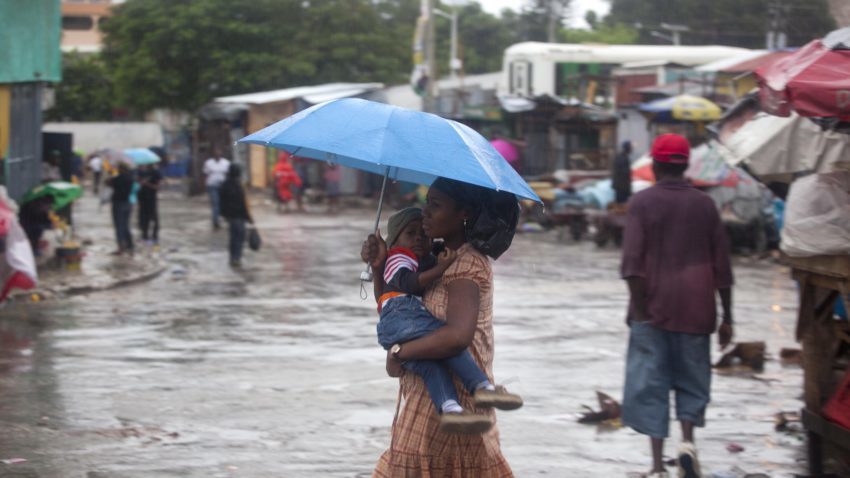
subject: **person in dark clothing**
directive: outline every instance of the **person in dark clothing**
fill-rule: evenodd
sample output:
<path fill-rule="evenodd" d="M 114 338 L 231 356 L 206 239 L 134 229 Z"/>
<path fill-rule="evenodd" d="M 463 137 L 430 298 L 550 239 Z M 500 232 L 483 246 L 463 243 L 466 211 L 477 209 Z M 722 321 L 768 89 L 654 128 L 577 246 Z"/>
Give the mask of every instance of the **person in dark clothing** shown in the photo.
<path fill-rule="evenodd" d="M 682 430 L 682 440 L 677 457 L 678 477 L 702 477 L 694 443 L 695 428 L 704 426 L 706 408 L 710 400 L 711 364 L 710 335 L 717 331 L 721 349 L 729 344 L 733 335 L 732 304 L 733 274 L 726 234 L 718 212 L 711 197 L 691 186 L 683 177 L 690 159 L 690 145 L 684 137 L 672 133 L 656 137 L 651 149 L 656 185 L 634 195 L 630 201 L 624 232 L 621 276 L 628 284 L 630 299 L 627 320 L 630 328 L 621 416 L 623 424 L 650 438 L 654 466 L 646 478 L 667 478 L 662 445 L 669 434 L 670 394 L 675 391 L 675 411 Z M 720 297 L 723 315 L 718 326 L 716 296 Z"/>
<path fill-rule="evenodd" d="M 132 234 L 130 230 L 130 218 L 132 210 L 130 199 L 133 189 L 134 180 L 131 173 L 129 165 L 122 162 L 118 166 L 118 174 L 106 181 L 107 185 L 113 188 L 113 192 L 111 197 L 112 215 L 118 245 L 118 249 L 114 254 L 119 255 L 125 253 L 133 254 L 133 243 Z"/>
<path fill-rule="evenodd" d="M 612 186 L 615 192 L 615 203 L 626 203 L 632 194 L 631 173 L 631 161 L 630 157 L 632 150 L 632 146 L 630 141 L 624 141 L 620 152 L 616 157 L 613 164 L 612 173 Z"/>
<path fill-rule="evenodd" d="M 138 213 L 139 224 L 143 241 L 149 241 L 153 245 L 158 243 L 159 222 L 158 211 L 158 193 L 163 177 L 158 167 L 153 164 L 144 166 L 139 172 L 138 177 L 140 188 L 138 192 L 139 215 Z"/>
<path fill-rule="evenodd" d="M 231 267 L 240 267 L 243 248 L 246 236 L 246 222 L 253 224 L 253 219 L 248 209 L 244 190 L 240 182 L 241 168 L 236 164 L 230 164 L 225 180 L 222 184 L 219 192 L 220 206 L 220 213 L 229 223 L 229 258 Z"/>
<path fill-rule="evenodd" d="M 51 196 L 45 196 L 26 203 L 21 206 L 19 213 L 19 221 L 21 226 L 24 230 L 32 248 L 33 252 L 36 256 L 40 256 L 41 252 L 39 247 L 39 243 L 45 230 L 52 228 L 52 221 L 50 220 L 49 213 L 52 207 L 53 199 Z"/>

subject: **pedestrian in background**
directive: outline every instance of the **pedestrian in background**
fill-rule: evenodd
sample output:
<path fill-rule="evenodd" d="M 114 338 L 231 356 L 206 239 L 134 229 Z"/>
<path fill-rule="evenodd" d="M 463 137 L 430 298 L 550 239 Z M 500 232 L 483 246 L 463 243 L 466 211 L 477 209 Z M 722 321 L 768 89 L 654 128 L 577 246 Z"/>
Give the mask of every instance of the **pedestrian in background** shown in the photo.
<path fill-rule="evenodd" d="M 96 196 L 99 192 L 99 187 L 101 179 L 103 168 L 103 160 L 100 156 L 96 154 L 92 154 L 88 161 L 88 168 L 92 171 L 93 183 L 93 191 Z"/>
<path fill-rule="evenodd" d="M 214 229 L 220 229 L 220 224 L 219 220 L 220 212 L 220 188 L 225 180 L 227 174 L 231 165 L 230 161 L 220 155 L 219 150 L 215 149 L 213 152 L 213 156 L 205 161 L 203 171 L 206 177 L 206 186 L 210 202 L 212 224 Z"/>
<path fill-rule="evenodd" d="M 615 192 L 615 203 L 622 204 L 627 202 L 632 193 L 631 156 L 632 146 L 630 141 L 623 141 L 620 153 L 614 159 L 612 170 L 612 186 Z"/>
<path fill-rule="evenodd" d="M 247 205 L 247 199 L 240 180 L 241 176 L 241 168 L 236 164 L 230 164 L 225 180 L 220 187 L 221 215 L 228 221 L 229 229 L 229 259 L 231 267 L 241 267 L 241 259 L 246 236 L 246 224 L 254 222 Z"/>
<path fill-rule="evenodd" d="M 340 192 L 341 170 L 339 165 L 330 163 L 326 165 L 324 173 L 325 190 L 328 203 L 328 213 L 336 213 L 339 209 Z"/>
<path fill-rule="evenodd" d="M 106 181 L 106 184 L 112 188 L 111 204 L 113 224 L 115 230 L 118 249 L 114 254 L 117 255 L 126 254 L 132 254 L 134 248 L 131 230 L 130 229 L 130 219 L 132 210 L 131 197 L 134 187 L 135 182 L 131 173 L 130 166 L 125 162 L 119 162 L 117 170 L 118 174 Z"/>
<path fill-rule="evenodd" d="M 663 463 L 663 442 L 668 435 L 670 391 L 676 391 L 676 418 L 680 421 L 683 439 L 678 454 L 679 477 L 696 478 L 702 477 L 694 443 L 694 427 L 704 426 L 706 408 L 710 398 L 711 365 L 710 358 L 710 335 L 717 329 L 721 348 L 728 345 L 732 336 L 731 288 L 733 280 L 729 250 L 725 231 L 714 203 L 710 197 L 689 185 L 684 178 L 690 156 L 690 145 L 683 136 L 667 134 L 657 137 L 651 148 L 656 185 L 631 197 L 624 233 L 621 275 L 628 283 L 630 302 L 627 319 L 630 329 L 622 414 L 622 423 L 650 437 L 654 465 L 648 478 L 664 478 L 668 476 Z M 718 330 L 715 291 L 720 295 L 724 318 Z"/>
<path fill-rule="evenodd" d="M 278 161 L 273 170 L 275 181 L 275 191 L 276 201 L 278 205 L 278 211 L 280 211 L 282 206 L 286 205 L 286 211 L 289 212 L 289 204 L 292 200 L 294 196 L 294 189 L 302 186 L 302 180 L 296 172 L 291 162 L 291 156 L 288 152 L 284 151 L 279 154 Z M 299 204 L 299 210 L 304 210 L 302 209 Z"/>
<path fill-rule="evenodd" d="M 297 175 L 300 179 L 301 183 L 293 187 L 292 190 L 298 212 L 304 212 L 304 194 L 306 190 L 310 185 L 309 170 L 309 165 L 311 160 L 293 155 L 290 160 Z"/>
<path fill-rule="evenodd" d="M 143 241 L 149 245 L 158 245 L 159 224 L 158 207 L 158 191 L 164 178 L 157 164 L 149 164 L 142 167 L 138 173 L 139 186 L 138 197 L 138 202 L 139 208 L 138 219 Z"/>

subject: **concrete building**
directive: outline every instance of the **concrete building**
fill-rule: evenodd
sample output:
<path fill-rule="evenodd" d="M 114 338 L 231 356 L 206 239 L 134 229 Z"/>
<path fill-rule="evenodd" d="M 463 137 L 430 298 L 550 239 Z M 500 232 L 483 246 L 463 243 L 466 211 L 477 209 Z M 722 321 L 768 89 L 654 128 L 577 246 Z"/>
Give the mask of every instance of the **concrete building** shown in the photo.
<path fill-rule="evenodd" d="M 321 85 L 297 87 L 216 98 L 213 102 L 199 110 L 199 124 L 195 139 L 192 170 L 194 176 L 198 177 L 202 162 L 216 151 L 245 167 L 249 184 L 253 187 L 264 188 L 272 184 L 272 170 L 277 160 L 278 151 L 255 145 L 234 145 L 235 141 L 246 135 L 257 131 L 308 107 L 322 102 L 340 98 L 355 97 L 385 102 L 384 85 L 380 83 L 333 83 Z M 352 194 L 359 189 L 359 176 L 344 168 L 341 184 L 342 193 Z M 318 182 L 318 175 L 313 173 L 311 182 Z M 192 192 L 200 190 L 198 185 Z"/>
<path fill-rule="evenodd" d="M 62 40 L 61 45 L 62 51 L 77 51 L 83 53 L 92 53 L 100 51 L 102 47 L 102 33 L 100 27 L 108 18 L 111 14 L 111 8 L 114 0 L 62 0 L 61 9 Z"/>
<path fill-rule="evenodd" d="M 40 182 L 42 157 L 42 98 L 45 82 L 61 81 L 60 20 L 60 0 L 30 0 L 23 2 L 12 0 L 0 0 L 0 58 L 0 114 L 0 183 L 5 184 L 12 199 L 18 199 L 27 191 Z"/>

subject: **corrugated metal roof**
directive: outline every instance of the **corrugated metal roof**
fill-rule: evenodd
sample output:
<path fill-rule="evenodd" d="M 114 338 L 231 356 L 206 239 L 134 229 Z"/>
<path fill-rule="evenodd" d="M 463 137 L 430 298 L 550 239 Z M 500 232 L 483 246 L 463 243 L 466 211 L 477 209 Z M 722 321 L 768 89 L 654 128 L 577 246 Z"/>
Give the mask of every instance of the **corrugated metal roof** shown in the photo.
<path fill-rule="evenodd" d="M 771 64 L 794 53 L 793 51 L 774 51 L 758 57 L 732 65 L 731 65 L 718 71 L 729 73 L 740 73 L 751 72 L 762 66 Z"/>
<path fill-rule="evenodd" d="M 0 83 L 32 82 L 37 81 L 60 81 L 62 77 L 60 42 L 61 31 L 60 24 L 60 0 L 29 0 L 13 2 L 0 2 L 0 46 Z"/>
<path fill-rule="evenodd" d="M 230 103 L 263 104 L 290 100 L 301 98 L 310 103 L 319 103 L 335 99 L 355 96 L 383 88 L 383 83 L 332 83 L 320 85 L 297 87 L 261 92 L 215 98 L 216 102 Z"/>
<path fill-rule="evenodd" d="M 696 71 L 713 72 L 722 71 L 723 69 L 733 65 L 759 57 L 769 53 L 767 50 L 752 50 L 715 61 L 695 68 Z"/>

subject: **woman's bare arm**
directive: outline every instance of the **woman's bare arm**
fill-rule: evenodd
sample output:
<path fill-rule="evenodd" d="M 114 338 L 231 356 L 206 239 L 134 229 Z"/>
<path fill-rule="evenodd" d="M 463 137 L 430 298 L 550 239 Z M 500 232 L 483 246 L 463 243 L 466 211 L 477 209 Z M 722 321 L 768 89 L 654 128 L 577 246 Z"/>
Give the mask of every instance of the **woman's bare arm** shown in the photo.
<path fill-rule="evenodd" d="M 418 359 L 441 359 L 456 355 L 470 346 L 473 339 L 478 317 L 480 302 L 478 285 L 473 281 L 465 279 L 457 279 L 448 284 L 448 294 L 447 321 L 446 325 L 426 336 L 404 343 L 398 357 L 402 361 Z M 391 367 L 388 362 L 388 372 Z"/>

